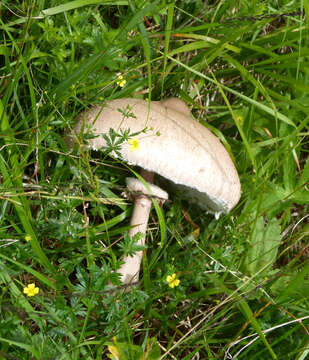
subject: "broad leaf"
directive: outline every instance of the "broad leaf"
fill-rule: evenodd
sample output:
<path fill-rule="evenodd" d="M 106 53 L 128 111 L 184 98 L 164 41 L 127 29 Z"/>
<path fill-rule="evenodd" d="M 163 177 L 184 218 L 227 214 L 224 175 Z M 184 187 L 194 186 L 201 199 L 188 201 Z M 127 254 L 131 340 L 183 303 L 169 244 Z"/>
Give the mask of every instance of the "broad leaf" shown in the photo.
<path fill-rule="evenodd" d="M 247 268 L 250 274 L 253 275 L 260 272 L 260 275 L 264 275 L 270 270 L 276 259 L 277 254 L 280 243 L 281 238 L 280 231 L 280 227 L 276 218 L 273 218 L 268 224 L 264 224 L 264 218 L 259 216 L 254 226 L 250 243 L 250 248 L 248 252 L 246 261 L 247 263 Z"/>

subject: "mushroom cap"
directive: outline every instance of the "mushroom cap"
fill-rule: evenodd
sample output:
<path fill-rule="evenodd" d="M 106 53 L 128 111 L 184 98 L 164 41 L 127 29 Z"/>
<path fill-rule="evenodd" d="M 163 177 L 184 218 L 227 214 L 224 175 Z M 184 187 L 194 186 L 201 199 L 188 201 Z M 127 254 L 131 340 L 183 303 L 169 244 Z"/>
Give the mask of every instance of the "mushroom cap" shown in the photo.
<path fill-rule="evenodd" d="M 229 155 L 217 137 L 213 135 L 210 131 L 191 116 L 190 111 L 184 102 L 176 98 L 150 102 L 140 99 L 125 98 L 108 101 L 101 106 L 97 106 L 85 111 L 78 116 L 74 130 L 75 134 L 79 134 L 90 126 L 93 134 L 98 136 L 88 141 L 88 146 L 97 151 L 107 144 L 102 134 L 109 134 L 110 127 L 118 132 L 130 129 L 130 134 L 141 132 L 133 138 L 138 140 L 139 149 L 133 149 L 128 142 L 122 143 L 120 152 L 122 159 L 128 163 L 156 173 L 176 184 L 187 198 L 196 202 L 202 208 L 217 215 L 228 212 L 236 205 L 239 200 L 241 192 L 238 174 Z M 128 112 L 130 116 L 124 116 L 124 112 Z M 72 140 L 75 135 L 70 135 Z M 116 157 L 116 153 L 111 154 Z"/>

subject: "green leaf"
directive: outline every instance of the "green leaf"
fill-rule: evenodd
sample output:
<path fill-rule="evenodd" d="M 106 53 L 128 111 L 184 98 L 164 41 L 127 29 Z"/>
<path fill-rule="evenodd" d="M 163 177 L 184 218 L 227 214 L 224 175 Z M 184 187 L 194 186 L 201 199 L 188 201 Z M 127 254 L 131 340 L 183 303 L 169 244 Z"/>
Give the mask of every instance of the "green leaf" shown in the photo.
<path fill-rule="evenodd" d="M 156 4 L 160 1 L 156 0 L 139 10 L 131 17 L 129 21 L 119 28 L 118 32 L 116 32 L 114 37 L 109 44 L 105 49 L 100 51 L 96 54 L 92 56 L 76 69 L 65 79 L 59 84 L 51 91 L 51 95 L 55 95 L 60 99 L 62 99 L 76 82 L 84 78 L 98 67 L 109 56 L 109 52 L 114 42 L 124 36 L 134 27 L 139 25 L 142 20 L 147 13 L 151 13 L 155 10 Z"/>
<path fill-rule="evenodd" d="M 292 197 L 292 193 L 286 190 L 282 187 L 278 185 L 271 182 L 266 182 L 266 190 L 263 196 L 262 203 L 260 204 L 259 213 L 265 213 L 270 220 L 277 214 L 281 211 L 285 210 L 291 206 Z"/>
<path fill-rule="evenodd" d="M 47 17 L 62 13 L 82 7 L 86 6 L 103 4 L 101 5 L 112 5 L 117 6 L 124 5 L 128 5 L 128 0 L 75 0 L 73 1 L 67 2 L 63 4 L 53 7 L 42 10 L 36 18 L 41 20 Z M 22 17 L 6 25 L 8 27 L 13 26 L 18 24 L 22 24 L 29 21 L 29 17 Z"/>
<path fill-rule="evenodd" d="M 144 250 L 147 247 L 136 243 L 140 240 L 145 237 L 145 236 L 146 235 L 139 232 L 132 237 L 127 233 L 124 234 L 124 239 L 122 242 L 118 243 L 119 248 L 122 250 L 124 256 L 132 256 L 137 252 Z"/>
<path fill-rule="evenodd" d="M 116 6 L 123 5 L 127 5 L 129 1 L 123 0 L 74 0 L 76 1 L 67 2 L 63 4 L 50 8 L 43 10 L 39 16 L 45 17 L 54 15 L 79 8 L 84 6 L 97 5 L 99 4 L 104 5 L 112 5 Z"/>
<path fill-rule="evenodd" d="M 106 343 L 110 352 L 109 356 L 107 357 L 113 360 L 127 360 L 140 359 L 140 358 L 143 354 L 142 350 L 139 346 L 132 344 L 123 342 L 119 342 L 116 340 L 114 340 L 114 343 Z"/>
<path fill-rule="evenodd" d="M 255 222 L 250 243 L 250 248 L 248 252 L 246 260 L 248 272 L 252 275 L 259 273 L 259 277 L 265 275 L 271 268 L 276 259 L 279 246 L 280 246 L 281 235 L 280 234 L 280 227 L 276 218 L 273 218 L 266 226 L 264 223 L 264 218 L 260 216 Z"/>
<path fill-rule="evenodd" d="M 36 256 L 38 261 L 53 273 L 54 272 L 54 268 L 48 259 L 41 247 L 31 223 L 31 213 L 29 204 L 26 198 L 22 197 L 18 197 L 15 190 L 11 190 L 12 194 L 13 194 L 12 198 L 15 202 L 14 204 L 16 212 L 17 213 L 22 224 L 25 232 L 31 238 L 30 243 L 34 253 Z M 4 179 L 4 182 L 8 188 L 9 187 L 13 189 L 15 184 L 14 185 L 12 181 L 12 177 L 9 173 L 9 169 L 3 157 L 0 154 L 0 170 L 2 175 Z M 18 165 L 16 158 L 12 156 L 12 166 L 11 170 L 16 169 Z"/>
<path fill-rule="evenodd" d="M 163 65 L 162 79 L 161 90 L 161 96 L 163 95 L 164 85 L 164 80 L 166 75 L 167 61 L 167 56 L 169 48 L 170 39 L 172 27 L 173 26 L 174 8 L 175 5 L 176 4 L 172 3 L 168 5 L 167 13 L 167 17 L 165 30 L 164 43 Z"/>
<path fill-rule="evenodd" d="M 223 89 L 237 96 L 247 102 L 254 105 L 255 106 L 259 109 L 288 124 L 294 127 L 296 127 L 293 121 L 290 119 L 285 115 L 278 111 L 276 111 L 260 102 L 253 99 L 245 95 L 244 94 L 229 87 L 224 85 L 221 85 L 222 89 Z M 167 57 L 172 61 L 186 69 L 202 78 L 203 78 L 212 83 L 217 85 L 217 81 L 211 78 L 197 70 L 196 70 L 182 62 L 177 59 L 175 59 L 169 55 Z"/>
<path fill-rule="evenodd" d="M 161 351 L 157 341 L 155 338 L 149 338 L 151 339 L 147 340 L 146 350 L 143 355 L 139 360 L 156 360 L 160 359 L 161 355 Z"/>
<path fill-rule="evenodd" d="M 239 304 L 240 309 L 246 317 L 247 319 L 252 325 L 267 348 L 273 359 L 277 359 L 277 357 L 267 340 L 264 334 L 263 333 L 259 323 L 255 317 L 250 307 L 246 301 L 242 300 L 241 300 Z"/>
<path fill-rule="evenodd" d="M 41 357 L 39 353 L 35 348 L 34 346 L 20 342 L 7 339 L 0 337 L 0 342 L 2 342 L 6 343 L 10 345 L 14 345 L 29 352 L 35 359 L 41 359 Z"/>
<path fill-rule="evenodd" d="M 290 281 L 289 285 L 282 291 L 281 295 L 277 301 L 281 303 L 286 301 L 290 301 L 290 297 L 295 296 L 299 288 L 303 287 L 306 277 L 308 277 L 309 273 L 309 261 L 307 261 L 302 267 L 301 271 L 295 276 L 294 276 L 292 281 Z"/>
<path fill-rule="evenodd" d="M 29 266 L 25 265 L 7 257 L 6 255 L 0 254 L 0 258 L 1 258 L 12 263 L 21 268 L 38 279 L 40 282 L 45 284 L 51 288 L 55 290 L 56 290 L 56 288 L 55 283 L 37 271 L 33 269 Z"/>
<path fill-rule="evenodd" d="M 105 344 L 110 352 L 110 354 L 108 354 L 108 358 L 114 360 L 156 360 L 160 359 L 161 355 L 161 351 L 156 339 L 151 337 L 147 342 L 145 351 L 143 351 L 141 346 L 138 346 L 130 343 L 122 342 L 118 342 L 115 338 L 113 343 L 109 342 Z"/>
<path fill-rule="evenodd" d="M 302 171 L 301 176 L 298 182 L 297 187 L 304 186 L 304 184 L 308 184 L 309 180 L 309 156 L 306 161 L 305 165 Z"/>

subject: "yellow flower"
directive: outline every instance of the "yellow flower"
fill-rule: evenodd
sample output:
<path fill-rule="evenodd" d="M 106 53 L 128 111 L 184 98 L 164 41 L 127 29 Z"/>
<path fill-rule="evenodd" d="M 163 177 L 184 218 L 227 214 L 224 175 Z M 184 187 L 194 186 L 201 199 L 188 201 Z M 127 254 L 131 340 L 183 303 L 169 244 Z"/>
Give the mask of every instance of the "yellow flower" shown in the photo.
<path fill-rule="evenodd" d="M 36 285 L 33 283 L 30 284 L 28 284 L 23 290 L 24 294 L 26 294 L 30 297 L 35 295 L 39 293 L 39 288 L 34 286 Z"/>
<path fill-rule="evenodd" d="M 30 235 L 26 235 L 25 238 L 26 242 L 29 242 L 31 240 L 31 236 Z"/>
<path fill-rule="evenodd" d="M 168 283 L 169 287 L 174 288 L 174 287 L 179 285 L 180 281 L 181 280 L 177 279 L 175 272 L 174 274 L 167 276 L 166 280 Z"/>
<path fill-rule="evenodd" d="M 117 79 L 116 84 L 121 87 L 121 88 L 125 86 L 126 82 L 126 80 L 122 78 L 124 77 L 121 75 L 119 75 Z"/>
<path fill-rule="evenodd" d="M 137 138 L 133 138 L 135 139 L 129 139 L 128 142 L 131 146 L 130 147 L 130 151 L 140 150 L 140 147 L 139 142 Z"/>

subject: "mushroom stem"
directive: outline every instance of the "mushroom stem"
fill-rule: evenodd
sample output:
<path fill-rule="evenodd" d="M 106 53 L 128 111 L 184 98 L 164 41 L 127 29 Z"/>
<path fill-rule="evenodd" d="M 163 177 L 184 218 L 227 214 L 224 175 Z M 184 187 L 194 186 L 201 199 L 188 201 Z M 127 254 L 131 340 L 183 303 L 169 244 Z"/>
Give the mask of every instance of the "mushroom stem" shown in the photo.
<path fill-rule="evenodd" d="M 160 199 L 162 204 L 168 198 L 168 194 L 155 185 L 152 184 L 154 176 L 153 172 L 142 170 L 141 175 L 147 182 L 148 186 L 147 187 L 141 182 L 134 178 L 127 178 L 127 187 L 135 197 L 133 212 L 130 223 L 129 235 L 132 237 L 138 233 L 142 234 L 141 238 L 137 241 L 137 245 L 145 245 L 145 240 L 149 216 L 152 204 L 152 200 L 150 196 L 154 196 Z M 123 259 L 124 263 L 118 271 L 120 274 L 122 283 L 127 284 L 138 281 L 141 262 L 143 254 L 143 251 L 138 251 L 132 256 L 127 256 Z"/>
<path fill-rule="evenodd" d="M 145 245 L 146 232 L 148 223 L 149 216 L 152 204 L 152 201 L 150 197 L 143 195 L 138 195 L 135 199 L 133 212 L 130 223 L 131 229 L 130 227 L 129 234 L 131 238 L 138 233 L 144 234 L 138 241 L 136 245 Z M 123 259 L 124 263 L 118 271 L 121 275 L 121 279 L 122 283 L 127 284 L 138 281 L 141 261 L 142 259 L 143 251 L 139 251 L 135 253 L 133 257 L 127 256 Z"/>

